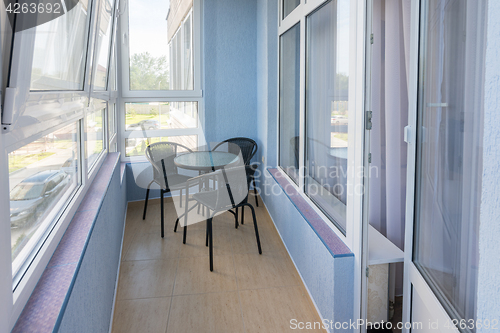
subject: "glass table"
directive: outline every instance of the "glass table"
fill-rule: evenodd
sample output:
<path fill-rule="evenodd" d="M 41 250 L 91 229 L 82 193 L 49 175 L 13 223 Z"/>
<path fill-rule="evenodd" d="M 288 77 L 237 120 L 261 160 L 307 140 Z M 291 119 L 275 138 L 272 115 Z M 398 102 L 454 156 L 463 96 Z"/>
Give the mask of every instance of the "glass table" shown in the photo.
<path fill-rule="evenodd" d="M 198 151 L 183 154 L 174 158 L 174 163 L 177 167 L 190 170 L 196 170 L 206 174 L 227 167 L 237 166 L 239 162 L 243 163 L 238 155 L 226 152 L 218 151 Z M 189 197 L 189 187 L 186 186 L 185 212 L 177 218 L 174 229 L 174 233 L 176 231 L 181 218 L 184 217 L 184 228 L 183 243 L 186 244 L 187 218 L 188 212 L 197 207 L 199 212 L 200 204 L 195 205 L 190 208 L 188 207 Z M 210 189 L 207 179 L 205 184 L 200 184 L 200 191 L 209 191 Z M 237 224 L 237 212 L 229 211 L 235 215 L 236 222 Z M 227 184 L 227 179 L 224 171 L 223 170 L 225 180 Z M 204 206 L 203 208 L 203 216 L 204 214 Z"/>
<path fill-rule="evenodd" d="M 226 152 L 214 151 L 201 151 L 199 152 L 193 152 L 180 155 L 175 158 L 174 162 L 176 166 L 184 169 L 193 170 L 203 171 L 204 172 L 213 171 L 229 166 L 236 165 L 240 159 L 238 155 Z"/>

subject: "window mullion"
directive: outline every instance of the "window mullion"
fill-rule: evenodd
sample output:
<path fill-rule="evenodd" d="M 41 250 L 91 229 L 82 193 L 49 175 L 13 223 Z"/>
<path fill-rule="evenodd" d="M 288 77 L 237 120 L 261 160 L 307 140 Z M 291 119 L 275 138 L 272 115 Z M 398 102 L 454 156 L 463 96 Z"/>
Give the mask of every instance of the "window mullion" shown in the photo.
<path fill-rule="evenodd" d="M 299 138 L 300 136 L 299 145 L 299 175 L 298 184 L 300 192 L 304 192 L 305 160 L 305 137 L 306 133 L 305 126 L 305 104 L 306 82 L 306 20 L 303 16 L 300 21 L 300 70 L 299 72 L 300 78 L 299 121 Z"/>

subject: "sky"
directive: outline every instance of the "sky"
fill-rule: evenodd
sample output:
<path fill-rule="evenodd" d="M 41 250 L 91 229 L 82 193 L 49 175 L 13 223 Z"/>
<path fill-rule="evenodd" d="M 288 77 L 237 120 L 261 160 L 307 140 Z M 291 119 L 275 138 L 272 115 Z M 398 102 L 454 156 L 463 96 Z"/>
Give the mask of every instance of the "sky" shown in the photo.
<path fill-rule="evenodd" d="M 337 7 L 337 19 L 338 31 L 337 36 L 338 40 L 337 49 L 337 72 L 345 74 L 349 74 L 349 52 L 345 52 L 350 49 L 349 41 L 349 37 L 350 29 L 349 25 L 350 11 L 350 4 L 349 0 L 339 0 Z"/>
<path fill-rule="evenodd" d="M 130 22 L 129 35 L 130 55 L 137 53 L 148 52 L 156 57 L 168 54 L 167 25 L 166 18 L 170 4 L 170 0 L 129 0 L 129 18 Z"/>

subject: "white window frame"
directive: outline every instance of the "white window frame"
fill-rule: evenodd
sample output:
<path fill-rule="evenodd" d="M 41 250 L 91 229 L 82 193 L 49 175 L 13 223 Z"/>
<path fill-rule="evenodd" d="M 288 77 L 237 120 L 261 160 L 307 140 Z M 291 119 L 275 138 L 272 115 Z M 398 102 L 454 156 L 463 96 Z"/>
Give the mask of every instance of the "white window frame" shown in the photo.
<path fill-rule="evenodd" d="M 356 166 L 363 166 L 364 114 L 364 98 L 365 90 L 364 83 L 365 71 L 364 37 L 366 4 L 358 4 L 356 0 L 350 0 L 350 18 L 351 22 L 350 41 L 350 52 L 357 57 L 350 62 L 349 97 L 350 110 L 348 130 L 349 134 L 348 143 L 349 147 L 348 164 L 348 187 L 363 185 L 363 175 L 359 177 Z M 301 31 L 300 50 L 300 125 L 299 166 L 299 185 L 295 184 L 287 174 L 283 172 L 300 194 L 344 242 L 352 250 L 359 245 L 357 239 L 359 230 L 356 226 L 361 220 L 361 214 L 357 213 L 355 208 L 361 212 L 362 200 L 351 191 L 347 197 L 347 219 L 345 234 L 330 220 L 304 192 L 304 167 L 305 149 L 304 145 L 305 129 L 305 101 L 306 55 L 306 23 L 308 15 L 330 0 L 310 0 L 306 2 L 302 0 L 301 4 L 297 7 L 283 20 L 279 19 L 278 35 L 281 36 L 296 24 L 300 22 Z M 277 130 L 279 135 L 279 111 Z M 278 134 L 277 145 L 279 151 L 279 136 Z M 278 92 L 281 86 L 278 78 Z M 280 110 L 278 97 L 277 110 Z M 278 65 L 279 63 L 279 50 L 278 52 Z M 281 17 L 281 12 L 277 15 Z"/>
<path fill-rule="evenodd" d="M 121 62 L 120 66 L 122 75 L 121 82 L 121 96 L 124 98 L 163 98 L 167 99 L 174 98 L 184 98 L 184 101 L 190 101 L 194 98 L 203 98 L 202 85 L 202 56 L 201 49 L 202 45 L 201 26 L 202 9 L 201 0 L 193 0 L 193 7 L 187 17 L 191 14 L 193 25 L 192 33 L 193 49 L 193 90 L 130 90 L 129 61 L 130 57 L 129 50 L 129 11 L 128 0 L 122 0 L 124 4 L 121 10 L 120 21 L 120 40 L 119 55 Z"/>
<path fill-rule="evenodd" d="M 51 257 L 106 157 L 111 144 L 117 141 L 118 131 L 110 141 L 108 125 L 108 110 L 110 105 L 116 102 L 117 92 L 109 86 L 109 76 L 112 63 L 109 59 L 107 73 L 107 86 L 105 91 L 94 91 L 92 83 L 96 66 L 91 65 L 96 57 L 96 31 L 99 19 L 99 8 L 105 0 L 89 0 L 87 31 L 88 35 L 86 50 L 86 59 L 83 89 L 78 91 L 30 91 L 31 80 L 31 66 L 25 64 L 32 64 L 35 36 L 33 29 L 15 33 L 12 55 L 11 76 L 10 81 L 5 85 L 16 88 L 16 93 L 12 101 L 17 108 L 23 108 L 29 99 L 37 99 L 41 101 L 58 99 L 87 98 L 88 103 L 83 109 L 69 117 L 61 117 L 48 120 L 43 120 L 39 130 L 31 128 L 19 130 L 12 132 L 10 126 L 2 126 L 2 133 L 0 139 L 0 146 L 3 156 L 0 163 L 0 178 L 5 185 L 9 181 L 8 154 L 13 151 L 33 141 L 69 124 L 77 122 L 78 130 L 79 175 L 81 183 L 72 196 L 57 215 L 56 220 L 51 231 L 46 233 L 46 238 L 41 240 L 42 245 L 17 284 L 13 285 L 10 239 L 9 194 L 8 186 L 4 188 L 0 196 L 1 220 L 9 223 L 0 223 L 0 233 L 4 235 L 0 247 L 0 284 L 8 287 L 0 289 L 0 306 L 6 314 L 8 321 L 0 326 L 0 330 L 5 328 L 11 330 L 15 324 Z M 104 107 L 103 118 L 103 150 L 89 173 L 85 155 L 85 146 L 84 135 L 86 114 L 96 110 Z M 117 24 L 117 11 L 113 10 L 113 27 L 110 49 L 114 48 Z M 114 0 L 116 9 L 119 0 Z M 111 51 L 108 58 L 114 55 Z M 1 109 L 5 110 L 6 102 Z"/>
<path fill-rule="evenodd" d="M 279 37 L 300 21 L 301 28 L 300 51 L 300 127 L 299 162 L 299 185 L 295 184 L 282 168 L 278 166 L 282 173 L 296 189 L 301 196 L 347 246 L 354 253 L 354 293 L 353 316 L 355 320 L 361 317 L 361 274 L 363 254 L 363 195 L 356 195 L 353 189 L 365 186 L 369 171 L 364 167 L 366 155 L 364 147 L 365 137 L 366 51 L 367 30 L 367 1 L 350 0 L 350 54 L 355 55 L 349 65 L 349 100 L 348 147 L 348 175 L 347 179 L 348 189 L 346 213 L 346 229 L 344 234 L 304 192 L 305 162 L 305 112 L 306 44 L 307 46 L 306 35 L 307 16 L 329 0 L 304 0 L 286 17 L 282 20 L 282 0 L 279 0 L 278 23 L 278 41 L 277 64 L 280 65 Z M 280 102 L 278 96 L 277 103 L 277 160 L 279 161 L 280 138 L 279 131 Z M 278 78 L 277 91 L 280 92 L 280 83 Z M 353 332 L 359 332 L 358 328 Z"/>
<path fill-rule="evenodd" d="M 204 108 L 202 64 L 202 10 L 203 12 L 202 0 L 193 0 L 193 6 L 182 21 L 182 25 L 189 16 L 192 21 L 191 39 L 193 44 L 192 49 L 193 77 L 193 90 L 130 90 L 129 59 L 129 40 L 128 36 L 129 28 L 128 24 L 129 20 L 128 13 L 129 13 L 128 0 L 122 0 L 123 5 L 120 9 L 120 22 L 118 54 L 120 72 L 118 76 L 118 83 L 122 88 L 120 97 L 117 103 L 118 139 L 118 148 L 121 153 L 121 162 L 136 162 L 146 161 L 146 156 L 126 156 L 125 140 L 129 138 L 143 138 L 196 135 L 198 138 L 198 146 L 206 144 L 204 133 L 205 117 Z M 166 129 L 139 131 L 126 131 L 125 118 L 125 104 L 135 102 L 197 102 L 198 123 L 196 128 L 171 129 Z M 182 31 L 176 31 L 174 35 Z"/>

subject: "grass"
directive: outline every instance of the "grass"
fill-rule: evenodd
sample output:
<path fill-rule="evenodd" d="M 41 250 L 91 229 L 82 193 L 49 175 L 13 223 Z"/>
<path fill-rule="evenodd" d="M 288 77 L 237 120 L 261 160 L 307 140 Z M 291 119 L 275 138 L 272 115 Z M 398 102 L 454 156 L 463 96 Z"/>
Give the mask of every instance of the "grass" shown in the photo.
<path fill-rule="evenodd" d="M 154 114 L 132 114 L 128 113 L 127 115 L 126 113 L 126 125 L 130 125 L 138 123 L 143 120 L 148 120 L 150 119 L 159 120 L 159 116 Z M 161 119 L 161 127 L 167 127 L 169 118 L 170 118 L 170 115 L 168 115 L 162 114 Z"/>
<path fill-rule="evenodd" d="M 132 150 L 126 154 L 127 157 L 131 156 L 135 156 L 144 155 L 145 153 L 146 147 L 150 144 L 162 141 L 168 141 L 168 137 L 156 137 L 152 138 L 146 138 Z"/>
<path fill-rule="evenodd" d="M 15 243 L 11 248 L 11 260 L 14 261 L 14 260 L 27 242 L 28 239 L 25 233 L 22 233 L 17 239 Z"/>
<path fill-rule="evenodd" d="M 55 154 L 55 152 L 40 152 L 40 153 L 24 155 L 10 155 L 9 158 L 9 173 L 11 173 L 38 161 Z"/>
<path fill-rule="evenodd" d="M 336 133 L 335 132 L 334 137 L 347 142 L 348 140 L 348 133 Z"/>

